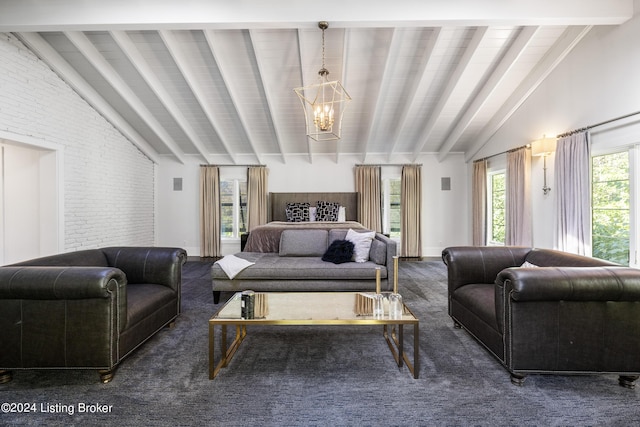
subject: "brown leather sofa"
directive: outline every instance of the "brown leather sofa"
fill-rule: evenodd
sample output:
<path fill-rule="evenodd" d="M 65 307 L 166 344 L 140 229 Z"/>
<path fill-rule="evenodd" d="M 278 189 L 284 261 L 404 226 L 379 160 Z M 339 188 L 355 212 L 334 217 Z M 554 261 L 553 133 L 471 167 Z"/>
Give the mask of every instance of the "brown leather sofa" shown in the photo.
<path fill-rule="evenodd" d="M 12 369 L 98 369 L 102 383 L 110 381 L 118 364 L 128 355 L 162 328 L 172 323 L 180 313 L 181 278 L 182 266 L 186 260 L 186 253 L 183 249 L 150 247 L 112 247 L 100 249 L 85 250 L 40 258 L 0 268 L 0 384 L 12 380 Z"/>
<path fill-rule="evenodd" d="M 527 374 L 585 374 L 608 373 L 618 374 L 620 385 L 633 388 L 640 371 L 640 270 L 616 265 L 602 260 L 552 250 L 515 247 L 449 247 L 441 254 L 448 269 L 448 309 L 456 327 L 464 328 L 504 365 L 511 375 L 513 384 L 522 385 Z M 526 262 L 531 263 L 526 267 L 520 267 Z"/>

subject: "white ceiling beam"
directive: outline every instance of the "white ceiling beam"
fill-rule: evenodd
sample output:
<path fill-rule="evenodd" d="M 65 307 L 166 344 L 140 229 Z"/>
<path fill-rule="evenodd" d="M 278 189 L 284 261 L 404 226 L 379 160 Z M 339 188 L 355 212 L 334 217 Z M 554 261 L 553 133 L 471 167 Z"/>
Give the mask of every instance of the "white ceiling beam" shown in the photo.
<path fill-rule="evenodd" d="M 376 135 L 377 127 L 381 124 L 381 119 L 385 105 L 385 100 L 388 93 L 392 76 L 392 68 L 396 62 L 397 53 L 402 43 L 402 39 L 397 29 L 393 29 L 387 50 L 387 53 L 381 80 L 377 88 L 374 104 L 375 104 L 374 111 L 370 117 L 369 126 L 363 139 L 364 143 L 361 150 L 363 154 L 362 163 L 366 163 L 366 158 L 369 153 L 369 147 L 372 143 L 373 135 Z"/>
<path fill-rule="evenodd" d="M 272 0 L 265 4 L 264 0 L 190 0 L 186 2 L 171 0 L 116 0 L 102 1 L 72 0 L 28 1 L 22 0 L 2 0 L 2 12 L 0 16 L 0 32 L 117 30 L 172 29 L 203 29 L 314 28 L 319 20 L 318 3 L 314 0 Z M 464 0 L 432 2 L 409 0 L 395 0 L 392 7 L 386 2 L 373 2 L 369 0 L 323 0 L 321 18 L 330 22 L 333 28 L 411 27 L 432 26 L 477 26 L 506 25 L 525 26 L 558 25 L 617 25 L 633 17 L 633 0 L 525 0 L 515 1 L 493 0 Z"/>
<path fill-rule="evenodd" d="M 265 60 L 259 49 L 256 48 L 256 43 L 255 41 L 258 36 L 255 31 L 249 30 L 249 36 L 251 41 L 254 54 L 262 87 L 265 94 L 266 102 L 268 107 L 272 125 L 274 129 L 276 137 L 276 142 L 281 159 L 283 164 L 286 164 L 286 160 L 282 143 L 282 139 L 281 130 L 283 119 L 278 116 L 278 110 L 274 108 L 272 100 L 276 97 L 272 92 L 269 86 L 265 80 L 265 72 L 269 67 L 265 64 Z"/>
<path fill-rule="evenodd" d="M 494 92 L 529 44 L 540 27 L 523 27 L 516 38 L 491 74 L 489 78 L 456 123 L 454 127 L 440 148 L 438 155 L 438 161 L 443 161 L 446 157 L 483 106 Z"/>
<path fill-rule="evenodd" d="M 233 164 L 237 163 L 236 155 L 231 148 L 226 136 L 222 134 L 221 129 L 223 129 L 217 114 L 210 102 L 204 95 L 203 82 L 199 81 L 195 72 L 189 65 L 188 59 L 182 50 L 174 34 L 169 31 L 159 31 L 160 36 L 181 73 L 204 112 L 211 125 L 218 135 L 223 146 L 227 154 L 231 159 Z"/>
<path fill-rule="evenodd" d="M 475 54 L 480 44 L 486 35 L 488 27 L 480 27 L 475 30 L 472 38 L 466 48 L 455 69 L 449 78 L 443 90 L 438 96 L 438 101 L 433 109 L 429 111 L 429 115 L 421 132 L 421 141 L 416 144 L 413 154 L 413 161 L 415 161 L 428 141 L 431 134 L 445 106 L 459 82 L 460 78 L 466 70 Z"/>
<path fill-rule="evenodd" d="M 480 151 L 489 140 L 541 84 L 547 77 L 557 66 L 586 35 L 591 30 L 591 26 L 584 27 L 571 27 L 567 29 L 556 43 L 552 46 L 543 59 L 529 74 L 501 107 L 483 129 L 476 137 L 476 144 L 465 153 L 465 161 L 468 162 Z"/>
<path fill-rule="evenodd" d="M 256 148 L 255 141 L 257 139 L 247 118 L 248 115 L 242 102 L 238 102 L 238 97 L 241 89 L 238 85 L 238 79 L 233 78 L 233 72 L 228 64 L 228 60 L 217 52 L 224 50 L 216 39 L 215 33 L 211 30 L 205 30 L 204 34 L 213 57 L 217 65 L 224 83 L 229 94 L 230 100 L 238 116 L 238 118 L 247 137 L 253 153 L 256 158 L 258 164 L 262 164 L 262 160 Z"/>
<path fill-rule="evenodd" d="M 128 35 L 124 32 L 115 31 L 110 33 L 112 37 L 126 56 L 161 102 L 167 110 L 189 138 L 199 154 L 207 163 L 212 164 L 212 158 L 207 152 L 205 145 L 197 133 L 167 90 L 151 68 L 148 63 L 140 53 Z"/>
<path fill-rule="evenodd" d="M 55 72 L 98 112 L 116 128 L 144 154 L 155 163 L 159 163 L 159 157 L 158 153 L 99 93 L 58 53 L 39 35 L 35 33 L 24 33 L 17 36 Z"/>
<path fill-rule="evenodd" d="M 64 32 L 65 36 L 74 44 L 79 51 L 105 79 L 112 87 L 123 99 L 140 117 L 147 125 L 159 138 L 169 150 L 180 162 L 185 163 L 184 155 L 182 151 L 166 130 L 139 98 L 120 76 L 111 65 L 84 34 L 79 32 Z"/>
<path fill-rule="evenodd" d="M 350 29 L 343 29 L 342 32 L 343 39 L 342 42 L 342 70 L 341 77 L 339 80 L 342 84 L 344 88 L 349 86 L 346 78 L 347 74 L 347 70 L 349 61 L 348 51 L 351 33 Z M 340 139 L 335 144 L 335 163 L 338 164 L 340 157 L 340 147 L 344 146 L 340 143 Z M 344 103 L 343 106 L 346 110 L 348 104 L 349 103 Z M 339 125 L 342 126 L 342 118 Z M 342 137 L 342 129 L 340 133 Z"/>
<path fill-rule="evenodd" d="M 434 33 L 431 37 L 424 52 L 424 57 L 422 66 L 416 73 L 416 77 L 413 81 L 410 90 L 411 96 L 403 106 L 403 110 L 398 121 L 399 125 L 395 127 L 392 135 L 390 148 L 387 154 L 387 160 L 390 164 L 393 155 L 399 142 L 399 137 L 409 123 L 408 119 L 411 112 L 417 109 L 419 103 L 424 101 L 416 96 L 421 87 L 429 85 L 431 83 L 426 81 L 425 71 L 430 60 L 441 33 L 441 28 L 435 28 Z"/>

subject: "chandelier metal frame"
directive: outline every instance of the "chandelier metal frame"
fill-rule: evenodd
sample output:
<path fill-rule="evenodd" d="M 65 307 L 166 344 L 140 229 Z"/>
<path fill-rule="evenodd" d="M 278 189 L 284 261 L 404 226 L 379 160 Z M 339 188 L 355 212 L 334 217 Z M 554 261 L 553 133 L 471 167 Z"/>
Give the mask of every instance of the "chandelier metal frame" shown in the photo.
<path fill-rule="evenodd" d="M 327 21 L 319 21 L 318 26 L 322 31 L 322 67 L 318 72 L 319 82 L 317 83 L 294 89 L 302 104 L 305 116 L 307 136 L 316 141 L 322 141 L 337 140 L 341 138 L 343 115 L 347 105 L 351 98 L 342 85 L 338 80 L 328 81 L 329 72 L 325 66 L 325 31 L 329 25 Z"/>

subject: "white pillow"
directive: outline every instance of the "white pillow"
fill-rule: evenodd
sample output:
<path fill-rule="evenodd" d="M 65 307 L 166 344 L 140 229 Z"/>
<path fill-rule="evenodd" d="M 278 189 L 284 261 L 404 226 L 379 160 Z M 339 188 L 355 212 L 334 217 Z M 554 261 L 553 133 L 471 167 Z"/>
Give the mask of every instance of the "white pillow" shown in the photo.
<path fill-rule="evenodd" d="M 338 222 L 345 222 L 346 220 L 346 209 L 344 206 L 340 206 L 339 208 L 338 217 Z"/>
<path fill-rule="evenodd" d="M 365 262 L 369 259 L 369 255 L 370 249 L 372 242 L 375 237 L 375 231 L 359 233 L 351 229 L 349 229 L 344 239 L 350 241 L 354 244 L 354 262 Z"/>
<path fill-rule="evenodd" d="M 525 261 L 521 266 L 521 267 L 526 268 L 534 268 L 538 267 L 538 266 L 527 261 Z"/>
<path fill-rule="evenodd" d="M 246 268 L 256 263 L 245 260 L 234 255 L 228 255 L 213 263 L 220 265 L 220 266 L 230 279 L 232 279 L 239 273 Z"/>

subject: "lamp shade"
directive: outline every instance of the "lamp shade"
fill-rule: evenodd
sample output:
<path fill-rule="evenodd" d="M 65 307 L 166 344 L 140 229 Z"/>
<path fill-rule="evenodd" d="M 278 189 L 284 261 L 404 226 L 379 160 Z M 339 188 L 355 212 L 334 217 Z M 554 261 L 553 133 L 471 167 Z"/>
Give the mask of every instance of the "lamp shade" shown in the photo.
<path fill-rule="evenodd" d="M 556 149 L 556 138 L 542 138 L 531 143 L 532 152 L 532 156 L 547 156 L 552 154 Z"/>

